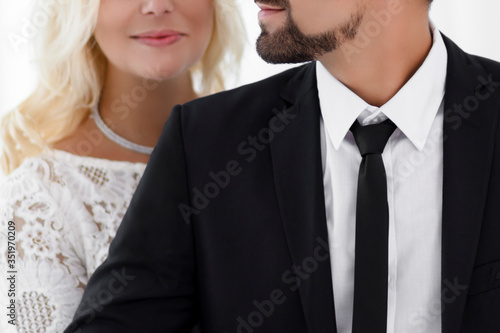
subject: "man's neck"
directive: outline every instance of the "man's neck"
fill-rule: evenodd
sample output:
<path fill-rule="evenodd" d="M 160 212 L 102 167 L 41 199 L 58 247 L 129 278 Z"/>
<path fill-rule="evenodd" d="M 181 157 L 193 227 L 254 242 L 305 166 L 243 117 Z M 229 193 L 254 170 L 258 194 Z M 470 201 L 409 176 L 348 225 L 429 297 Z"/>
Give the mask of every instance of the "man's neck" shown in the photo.
<path fill-rule="evenodd" d="M 429 28 L 428 12 L 427 8 L 415 6 L 410 2 L 402 2 L 398 10 L 386 16 L 385 26 L 372 14 L 388 9 L 382 8 L 367 13 L 355 39 L 344 44 L 338 49 L 319 58 L 321 62 L 329 72 L 366 102 L 374 106 L 380 107 L 392 98 L 414 74 L 425 60 L 432 46 L 432 35 Z M 379 29 L 374 29 L 376 24 Z"/>

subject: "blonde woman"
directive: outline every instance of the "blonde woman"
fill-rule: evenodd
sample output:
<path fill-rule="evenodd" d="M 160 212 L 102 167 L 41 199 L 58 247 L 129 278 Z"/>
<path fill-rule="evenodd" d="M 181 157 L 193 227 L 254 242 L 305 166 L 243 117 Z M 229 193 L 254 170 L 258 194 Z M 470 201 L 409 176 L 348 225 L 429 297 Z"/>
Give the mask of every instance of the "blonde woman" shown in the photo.
<path fill-rule="evenodd" d="M 223 71 L 225 67 L 236 65 L 241 57 L 243 45 L 241 21 L 233 0 L 82 0 L 54 2 L 53 18 L 41 31 L 37 54 L 40 82 L 33 94 L 22 104 L 3 119 L 0 130 L 2 137 L 2 168 L 8 176 L 0 185 L 0 203 L 1 283 L 7 283 L 7 290 L 15 279 L 13 294 L 1 291 L 1 308 L 15 304 L 15 310 L 0 323 L 3 332 L 15 324 L 18 332 L 62 332 L 71 321 L 89 277 L 106 258 L 108 247 L 115 234 L 143 172 L 147 161 L 173 106 L 224 89 Z M 5 264 L 10 267 L 8 276 Z"/>

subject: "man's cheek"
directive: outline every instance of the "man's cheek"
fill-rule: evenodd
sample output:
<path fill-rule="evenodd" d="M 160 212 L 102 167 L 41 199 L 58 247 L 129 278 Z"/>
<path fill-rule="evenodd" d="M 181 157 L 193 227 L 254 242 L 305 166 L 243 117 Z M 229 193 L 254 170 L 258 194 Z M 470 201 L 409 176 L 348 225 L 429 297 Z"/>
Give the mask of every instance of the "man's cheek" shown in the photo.
<path fill-rule="evenodd" d="M 332 19 L 332 12 L 326 11 L 329 9 L 319 6 L 317 3 L 322 1 L 313 0 L 309 6 L 308 2 L 300 1 L 296 1 L 298 5 L 291 4 L 289 14 L 291 19 L 303 34 L 311 36 L 317 35 L 333 29 L 336 25 L 331 23 L 337 22 Z"/>

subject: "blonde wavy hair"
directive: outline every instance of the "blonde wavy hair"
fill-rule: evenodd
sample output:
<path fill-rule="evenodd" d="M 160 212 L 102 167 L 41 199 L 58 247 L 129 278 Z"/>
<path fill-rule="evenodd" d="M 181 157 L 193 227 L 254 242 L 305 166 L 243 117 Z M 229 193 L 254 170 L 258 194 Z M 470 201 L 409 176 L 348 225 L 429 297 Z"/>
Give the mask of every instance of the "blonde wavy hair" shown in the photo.
<path fill-rule="evenodd" d="M 92 34 L 97 22 L 100 0 L 51 0 L 56 2 L 51 19 L 39 32 L 35 46 L 35 50 L 39 81 L 35 90 L 25 101 L 3 118 L 0 124 L 0 156 L 1 166 L 5 174 L 9 174 L 21 164 L 26 158 L 37 155 L 55 143 L 72 134 L 87 116 L 90 109 L 98 103 L 103 85 L 106 63 L 106 58 L 96 45 Z M 241 60 L 246 36 L 240 15 L 234 0 L 214 0 L 214 30 L 208 48 L 198 64 L 190 71 L 199 78 L 199 94 L 204 95 L 224 90 L 224 74 L 228 70 L 237 68 Z"/>

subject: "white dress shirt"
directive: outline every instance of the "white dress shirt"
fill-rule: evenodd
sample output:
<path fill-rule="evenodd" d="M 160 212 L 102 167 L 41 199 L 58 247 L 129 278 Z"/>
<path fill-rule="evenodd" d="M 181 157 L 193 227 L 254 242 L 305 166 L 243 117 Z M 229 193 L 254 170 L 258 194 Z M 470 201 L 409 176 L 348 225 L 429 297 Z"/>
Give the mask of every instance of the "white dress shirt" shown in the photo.
<path fill-rule="evenodd" d="M 382 155 L 387 176 L 389 215 L 389 255 L 387 333 L 412 333 L 416 332 L 437 333 L 441 331 L 441 257 L 442 181 L 443 155 L 442 147 L 443 125 L 443 102 L 448 57 L 444 42 L 438 30 L 433 28 L 434 41 L 428 56 L 419 69 L 391 100 L 379 108 L 369 105 L 329 73 L 321 63 L 317 62 L 317 82 L 322 118 L 320 122 L 326 212 L 331 261 L 334 299 L 338 333 L 349 333 L 352 329 L 354 278 L 356 198 L 358 174 L 361 158 L 358 148 L 349 129 L 356 119 L 363 125 L 377 123 L 390 118 L 398 127 L 389 140 Z"/>

